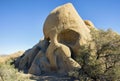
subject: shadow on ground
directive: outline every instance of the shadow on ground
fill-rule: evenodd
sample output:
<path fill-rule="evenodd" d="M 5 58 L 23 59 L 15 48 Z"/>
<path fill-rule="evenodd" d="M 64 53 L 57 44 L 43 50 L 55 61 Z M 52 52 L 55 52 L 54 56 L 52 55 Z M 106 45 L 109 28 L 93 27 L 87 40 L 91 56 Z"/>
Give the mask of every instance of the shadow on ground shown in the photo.
<path fill-rule="evenodd" d="M 32 76 L 31 78 L 32 80 L 41 81 L 79 81 L 79 80 L 68 76 L 55 74 L 43 74 L 45 75 L 37 76 Z"/>

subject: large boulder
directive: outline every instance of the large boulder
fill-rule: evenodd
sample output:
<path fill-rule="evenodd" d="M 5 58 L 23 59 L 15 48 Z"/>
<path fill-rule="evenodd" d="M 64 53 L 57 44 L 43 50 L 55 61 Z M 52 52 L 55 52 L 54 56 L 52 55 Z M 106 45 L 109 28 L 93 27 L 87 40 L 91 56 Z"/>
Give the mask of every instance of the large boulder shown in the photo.
<path fill-rule="evenodd" d="M 48 39 L 46 40 L 51 41 L 46 53 L 46 55 L 50 63 L 51 67 L 51 68 L 55 69 L 59 68 L 57 66 L 55 54 L 56 49 L 60 49 L 61 47 L 61 52 L 63 51 L 62 55 L 63 54 L 67 55 L 66 56 L 66 57 L 77 56 L 75 55 L 79 54 L 79 50 L 78 50 L 81 46 L 82 45 L 86 44 L 87 42 L 91 40 L 90 30 L 89 29 L 84 22 L 81 17 L 80 17 L 75 9 L 71 3 L 69 3 L 58 7 L 51 12 L 48 16 L 44 24 L 44 28 L 43 28 L 45 39 Z M 69 54 L 68 51 L 71 51 Z"/>
<path fill-rule="evenodd" d="M 44 35 L 44 39 L 42 40 L 32 48 L 26 51 L 22 56 L 18 58 L 15 62 L 16 67 L 20 69 L 18 70 L 24 70 L 24 71 L 32 74 L 39 75 L 43 73 L 50 73 L 54 72 L 63 74 L 68 72 L 76 68 L 81 68 L 81 65 L 78 64 L 74 58 L 81 53 L 78 52 L 81 47 L 82 46 L 88 44 L 89 41 L 91 41 L 90 29 L 86 26 L 90 24 L 88 23 L 87 25 L 78 14 L 77 12 L 71 3 L 69 3 L 58 7 L 51 12 L 46 19 L 44 25 L 43 29 Z"/>

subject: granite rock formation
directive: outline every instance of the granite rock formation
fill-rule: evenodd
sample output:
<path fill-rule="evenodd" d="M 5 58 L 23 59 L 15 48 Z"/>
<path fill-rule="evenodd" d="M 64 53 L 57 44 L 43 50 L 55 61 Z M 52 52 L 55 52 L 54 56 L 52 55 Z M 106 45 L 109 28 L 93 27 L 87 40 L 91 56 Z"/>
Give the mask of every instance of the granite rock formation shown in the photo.
<path fill-rule="evenodd" d="M 62 74 L 64 74 L 76 68 L 81 68 L 81 65 L 77 63 L 75 59 L 73 58 L 77 57 L 78 54 L 79 56 L 79 51 L 80 47 L 84 45 L 89 44 L 88 42 L 92 40 L 91 37 L 89 28 L 94 28 L 94 25 L 89 21 L 83 21 L 81 17 L 80 17 L 75 9 L 71 3 L 70 3 L 63 5 L 56 8 L 49 14 L 45 21 L 43 29 L 44 35 L 44 39 L 39 41 L 40 42 L 30 49 L 29 49 L 20 57 L 15 61 L 15 66 L 20 70 L 24 70 L 24 71 L 32 74 L 39 75 L 43 73 L 50 73 L 54 72 Z"/>

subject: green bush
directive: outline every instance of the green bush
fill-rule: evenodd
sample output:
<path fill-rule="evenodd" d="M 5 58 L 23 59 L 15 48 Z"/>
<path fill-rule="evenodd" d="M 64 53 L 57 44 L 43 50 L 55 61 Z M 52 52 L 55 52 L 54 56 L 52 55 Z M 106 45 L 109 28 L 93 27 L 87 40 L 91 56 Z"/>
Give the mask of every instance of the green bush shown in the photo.
<path fill-rule="evenodd" d="M 79 55 L 75 58 L 82 67 L 79 71 L 79 74 L 77 78 L 80 78 L 81 81 L 83 80 L 84 81 L 102 81 L 100 80 L 109 81 L 120 81 L 120 35 L 115 32 L 113 32 L 113 31 L 109 29 L 110 30 L 105 31 L 101 30 L 91 30 L 91 34 L 93 39 L 94 40 L 90 41 L 90 44 L 83 46 L 82 45 L 80 49 L 79 50 Z M 92 48 L 91 50 L 90 46 L 91 48 L 91 43 L 94 43 L 94 49 Z M 77 73 L 78 74 L 75 70 L 75 73 L 73 74 Z"/>
<path fill-rule="evenodd" d="M 29 76 L 25 76 L 22 72 L 18 72 L 17 68 L 16 70 L 13 65 L 10 65 L 11 61 L 8 61 L 8 62 L 0 64 L 0 81 L 31 81 L 29 78 Z"/>

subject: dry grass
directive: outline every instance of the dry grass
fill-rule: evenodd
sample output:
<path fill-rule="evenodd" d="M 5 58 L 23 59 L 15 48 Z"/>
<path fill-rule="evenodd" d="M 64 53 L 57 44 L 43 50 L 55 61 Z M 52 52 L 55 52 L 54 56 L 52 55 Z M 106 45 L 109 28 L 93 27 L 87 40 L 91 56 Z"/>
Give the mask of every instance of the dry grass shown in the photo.
<path fill-rule="evenodd" d="M 22 72 L 18 72 L 18 70 L 14 68 L 14 65 L 11 65 L 11 62 L 15 59 L 20 56 L 25 52 L 23 51 L 18 51 L 18 52 L 5 56 L 0 56 L 0 81 L 34 81 L 29 79 L 31 78 L 29 77 L 33 76 L 29 74 L 25 74 Z"/>
<path fill-rule="evenodd" d="M 34 81 L 29 79 L 31 78 L 29 77 L 33 76 L 29 74 L 25 74 L 22 72 L 18 72 L 18 70 L 14 68 L 14 65 L 9 64 L 13 61 L 11 60 L 12 59 L 8 60 L 7 61 L 0 64 L 0 81 Z"/>

